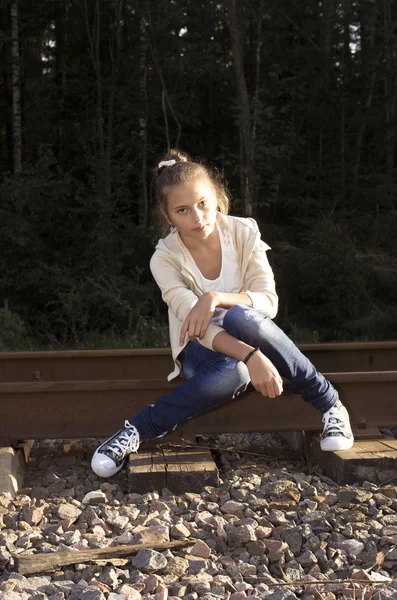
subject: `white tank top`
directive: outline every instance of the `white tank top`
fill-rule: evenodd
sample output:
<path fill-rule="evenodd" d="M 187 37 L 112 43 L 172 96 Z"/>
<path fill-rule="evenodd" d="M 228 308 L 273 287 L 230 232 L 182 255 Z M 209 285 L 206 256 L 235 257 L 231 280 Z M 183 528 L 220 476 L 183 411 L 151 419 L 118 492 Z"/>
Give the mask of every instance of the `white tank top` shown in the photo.
<path fill-rule="evenodd" d="M 219 277 L 214 280 L 210 280 L 204 277 L 201 272 L 202 286 L 204 292 L 216 291 L 230 293 L 239 293 L 241 289 L 241 270 L 234 245 L 227 232 L 223 232 L 217 224 L 220 237 L 222 258 L 221 271 Z M 224 317 L 227 311 L 227 309 L 217 307 L 215 311 L 211 322 L 222 327 Z"/>

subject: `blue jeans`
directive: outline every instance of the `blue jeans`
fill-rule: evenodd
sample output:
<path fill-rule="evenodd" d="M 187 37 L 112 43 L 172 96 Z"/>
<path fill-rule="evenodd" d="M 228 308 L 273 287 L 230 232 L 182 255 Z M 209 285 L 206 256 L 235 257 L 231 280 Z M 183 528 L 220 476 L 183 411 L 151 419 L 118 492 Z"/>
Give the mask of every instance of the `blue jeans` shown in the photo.
<path fill-rule="evenodd" d="M 157 398 L 155 404 L 149 405 L 129 421 L 137 428 L 142 440 L 160 437 L 176 427 L 179 422 L 214 408 L 233 399 L 246 390 L 250 380 L 248 369 L 243 362 L 206 348 L 197 341 L 188 343 L 178 357 L 187 380 L 169 394 Z M 302 395 L 303 399 L 322 413 L 328 411 L 338 399 L 338 394 L 333 387 L 274 322 L 257 310 L 245 305 L 234 305 L 227 312 L 224 318 L 223 327 L 230 335 L 254 347 L 260 347 L 262 353 L 268 357 L 278 370 L 281 376 L 290 382 L 292 391 Z"/>

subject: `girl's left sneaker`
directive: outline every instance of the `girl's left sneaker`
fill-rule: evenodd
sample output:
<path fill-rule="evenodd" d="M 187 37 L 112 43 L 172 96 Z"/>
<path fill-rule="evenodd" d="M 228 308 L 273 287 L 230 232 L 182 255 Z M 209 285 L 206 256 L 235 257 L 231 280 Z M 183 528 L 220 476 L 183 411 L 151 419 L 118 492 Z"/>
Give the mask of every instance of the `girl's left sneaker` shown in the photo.
<path fill-rule="evenodd" d="M 104 478 L 113 476 L 123 468 L 126 464 L 128 455 L 133 452 L 137 452 L 140 442 L 139 433 L 135 426 L 126 420 L 123 428 L 99 446 L 92 457 L 91 466 L 94 472 L 99 476 Z"/>
<path fill-rule="evenodd" d="M 324 451 L 337 451 L 350 449 L 354 443 L 354 439 L 350 424 L 349 416 L 347 410 L 343 405 L 339 398 L 333 407 L 323 415 L 324 428 L 321 437 L 320 447 Z"/>

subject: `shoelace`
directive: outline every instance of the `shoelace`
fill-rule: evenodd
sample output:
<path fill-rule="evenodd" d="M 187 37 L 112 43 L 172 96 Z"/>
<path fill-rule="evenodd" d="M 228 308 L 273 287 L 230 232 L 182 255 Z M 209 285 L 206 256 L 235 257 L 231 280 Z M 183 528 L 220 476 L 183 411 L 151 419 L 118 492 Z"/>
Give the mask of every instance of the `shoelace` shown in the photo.
<path fill-rule="evenodd" d="M 131 425 L 126 419 L 124 427 L 127 431 L 122 431 L 116 440 L 108 448 L 117 454 L 117 455 L 121 455 L 130 452 L 137 452 L 139 445 L 139 434 L 137 430 L 134 425 Z M 127 430 L 131 429 L 130 434 Z"/>
<path fill-rule="evenodd" d="M 333 412 L 331 408 L 328 415 L 326 414 L 324 415 L 322 420 L 325 424 L 325 428 L 324 435 L 332 432 L 341 432 L 344 436 L 343 418 L 339 414 L 337 410 Z"/>

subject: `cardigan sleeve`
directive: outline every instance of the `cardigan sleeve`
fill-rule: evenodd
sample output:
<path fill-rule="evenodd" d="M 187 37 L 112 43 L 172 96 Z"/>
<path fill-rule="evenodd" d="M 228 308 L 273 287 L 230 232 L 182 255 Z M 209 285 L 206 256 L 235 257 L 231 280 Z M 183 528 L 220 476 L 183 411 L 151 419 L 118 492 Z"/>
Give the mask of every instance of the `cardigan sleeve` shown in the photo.
<path fill-rule="evenodd" d="M 276 316 L 278 308 L 278 297 L 276 292 L 274 275 L 267 257 L 267 252 L 270 248 L 267 244 L 260 239 L 259 233 L 258 237 L 249 260 L 244 282 L 245 290 L 252 300 L 253 307 L 259 310 L 272 319 Z"/>
<path fill-rule="evenodd" d="M 155 280 L 161 291 L 163 300 L 179 321 L 181 328 L 186 318 L 190 311 L 195 305 L 199 298 L 193 291 L 188 288 L 180 272 L 171 257 L 156 251 L 150 262 L 150 269 Z M 209 349 L 213 349 L 212 345 L 214 337 L 224 329 L 210 322 L 203 338 L 198 340 L 201 344 Z"/>

